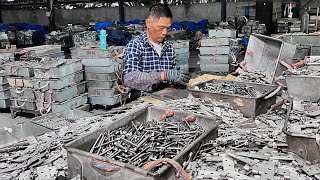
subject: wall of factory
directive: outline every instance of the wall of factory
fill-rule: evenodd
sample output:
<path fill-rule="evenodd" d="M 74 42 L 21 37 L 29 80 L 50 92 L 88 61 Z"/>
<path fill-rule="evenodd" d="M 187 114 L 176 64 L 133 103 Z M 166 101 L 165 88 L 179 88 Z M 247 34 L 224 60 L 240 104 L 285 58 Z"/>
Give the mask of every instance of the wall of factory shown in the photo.
<path fill-rule="evenodd" d="M 118 20 L 119 16 L 118 7 L 104 7 L 100 8 L 74 9 L 71 10 L 63 9 L 55 10 L 55 17 L 56 27 L 64 26 L 70 23 L 75 24 L 87 24 L 90 22 L 113 21 Z M 207 19 L 210 21 L 220 21 L 221 13 L 220 11 L 221 7 L 220 2 L 214 2 L 216 3 L 200 4 L 184 5 L 180 5 L 170 6 L 174 16 L 173 21 L 192 21 L 196 22 L 203 19 Z M 46 10 L 4 10 L 3 8 L 2 13 L 3 23 L 23 23 L 44 25 L 48 25 L 48 17 L 45 16 Z M 251 1 L 249 2 L 227 2 L 227 17 L 234 16 L 240 16 L 244 15 L 244 6 L 251 5 L 252 7 L 255 3 Z M 139 6 L 135 6 L 133 7 L 125 7 L 125 18 L 127 21 L 135 19 L 145 19 L 147 15 L 147 7 Z M 255 9 L 251 8 L 250 11 L 254 11 L 255 14 Z"/>

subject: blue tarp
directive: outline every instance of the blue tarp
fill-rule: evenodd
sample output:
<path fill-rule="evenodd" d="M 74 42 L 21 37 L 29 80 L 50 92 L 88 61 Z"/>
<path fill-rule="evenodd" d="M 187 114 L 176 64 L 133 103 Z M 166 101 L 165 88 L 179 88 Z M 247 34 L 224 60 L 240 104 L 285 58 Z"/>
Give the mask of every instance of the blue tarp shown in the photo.
<path fill-rule="evenodd" d="M 128 21 L 120 22 L 120 24 L 124 26 L 125 25 L 136 24 L 145 23 L 145 20 L 139 20 L 135 19 L 137 20 Z"/>
<path fill-rule="evenodd" d="M 0 26 L 0 30 L 8 30 L 10 26 L 14 26 L 18 27 L 23 30 L 38 30 L 40 34 L 40 39 L 41 41 L 45 41 L 45 35 L 48 33 L 44 27 L 40 25 L 32 25 L 20 23 L 13 23 L 9 24 L 5 24 Z"/>
<path fill-rule="evenodd" d="M 201 30 L 203 34 L 207 34 L 207 30 L 208 20 L 204 19 L 205 20 L 202 20 L 197 23 L 185 21 L 183 22 L 174 22 L 171 27 L 171 30 L 181 30 L 183 26 L 184 27 L 185 27 L 194 33 L 197 30 Z"/>
<path fill-rule="evenodd" d="M 114 22 L 99 22 L 95 24 L 95 30 L 98 31 L 99 31 L 104 28 L 113 26 L 114 24 Z"/>

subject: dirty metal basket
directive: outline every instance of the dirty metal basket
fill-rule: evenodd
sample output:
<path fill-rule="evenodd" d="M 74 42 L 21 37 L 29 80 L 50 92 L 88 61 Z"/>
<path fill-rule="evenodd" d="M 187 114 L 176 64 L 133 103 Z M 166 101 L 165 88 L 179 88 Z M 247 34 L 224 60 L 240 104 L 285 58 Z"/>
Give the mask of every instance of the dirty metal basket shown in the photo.
<path fill-rule="evenodd" d="M 75 83 L 79 82 L 83 80 L 83 72 L 82 70 L 77 72 L 63 77 L 59 79 L 38 79 L 30 78 L 30 79 L 14 77 L 8 77 L 8 81 L 11 87 L 22 87 L 29 88 L 40 89 L 43 91 L 50 89 L 61 89 L 65 87 L 69 86 Z"/>
<path fill-rule="evenodd" d="M 34 72 L 32 66 L 33 65 L 29 65 L 24 62 L 22 63 L 11 62 L 9 63 L 4 64 L 4 68 L 6 72 L 6 74 L 14 76 L 28 77 L 32 77 L 34 76 Z"/>
<path fill-rule="evenodd" d="M 189 48 L 189 42 L 191 41 L 187 40 L 177 40 L 173 41 L 173 47 L 176 48 Z"/>
<path fill-rule="evenodd" d="M 102 81 L 113 81 L 111 80 L 115 81 L 117 78 L 117 77 L 116 73 L 93 73 L 85 72 L 85 80 L 89 80 Z"/>
<path fill-rule="evenodd" d="M 82 70 L 82 67 L 81 60 L 77 59 L 59 59 L 61 60 L 46 62 L 46 63 L 36 67 L 34 67 L 34 77 L 37 78 L 42 78 L 49 79 L 60 78 L 74 73 Z"/>
<path fill-rule="evenodd" d="M 118 64 L 122 62 L 120 60 L 116 58 L 117 59 L 107 58 L 92 58 L 88 59 L 84 58 L 83 60 L 82 58 L 82 64 L 85 66 L 113 66 Z"/>
<path fill-rule="evenodd" d="M 30 100 L 35 100 L 36 98 L 36 97 L 34 89 L 30 88 L 12 88 L 11 86 L 10 91 L 10 93 L 12 98 L 26 98 Z"/>
<path fill-rule="evenodd" d="M 187 53 L 177 54 L 176 55 L 176 61 L 183 60 L 187 60 L 187 62 L 190 57 L 190 52 Z"/>
<path fill-rule="evenodd" d="M 246 64 L 246 71 L 253 72 L 258 72 L 256 71 L 263 72 L 266 76 L 266 81 L 270 84 L 275 83 L 275 79 L 283 74 L 283 71 L 287 70 L 287 68 L 279 63 L 279 60 L 284 62 L 287 64 L 291 65 L 292 63 L 296 48 L 296 46 L 291 44 L 286 43 L 278 39 L 262 35 L 252 34 L 250 37 L 249 42 L 244 61 Z"/>
<path fill-rule="evenodd" d="M 10 83 L 6 83 L 4 84 L 0 84 L 0 91 L 2 91 L 8 89 L 10 87 L 9 84 Z"/>
<path fill-rule="evenodd" d="M 90 104 L 95 105 L 105 105 L 110 106 L 115 105 L 119 103 L 120 103 L 122 96 L 121 94 L 114 94 L 112 95 L 107 96 L 99 95 L 91 95 L 89 96 L 89 100 Z"/>
<path fill-rule="evenodd" d="M 10 99 L 0 99 L 0 108 L 6 108 L 10 107 L 11 104 Z"/>
<path fill-rule="evenodd" d="M 203 63 L 201 60 L 200 62 L 200 66 L 201 72 L 218 73 L 226 73 L 230 72 L 232 68 L 231 64 L 211 64 Z"/>
<path fill-rule="evenodd" d="M 29 56 L 34 57 L 38 57 L 45 56 L 51 54 L 60 53 L 61 51 L 61 45 L 40 45 L 42 46 L 37 46 L 25 48 L 23 49 L 26 50 L 29 52 Z"/>
<path fill-rule="evenodd" d="M 289 95 L 295 100 L 301 100 L 313 102 L 318 102 L 320 98 L 320 87 L 319 89 L 320 81 L 320 77 L 318 76 L 297 75 L 291 75 L 285 77 Z"/>
<path fill-rule="evenodd" d="M 320 143 L 318 139 L 315 135 L 308 135 L 292 133 L 287 131 L 288 126 L 288 122 L 291 110 L 292 110 L 292 102 L 293 101 L 289 102 L 289 107 L 287 108 L 287 112 L 284 126 L 283 131 L 286 135 L 286 141 L 288 145 L 288 151 L 296 154 L 302 158 L 306 160 L 311 162 L 312 164 L 316 164 L 320 162 Z"/>
<path fill-rule="evenodd" d="M 85 88 L 86 83 L 85 81 L 63 88 L 64 89 L 52 90 L 51 99 L 52 101 L 57 102 L 62 102 L 74 97 L 79 96 L 77 95 L 85 93 L 86 87 Z M 35 91 L 36 98 L 39 102 L 41 100 L 42 92 L 40 91 Z M 43 95 L 46 102 L 49 100 L 49 93 L 47 90 Z"/>
<path fill-rule="evenodd" d="M 98 47 L 91 47 L 93 48 L 87 47 L 76 47 L 70 48 L 72 57 L 75 58 L 105 58 L 112 57 L 123 52 L 124 47 L 122 46 L 110 46 L 112 47 L 107 47 L 109 48 L 105 50 Z"/>
<path fill-rule="evenodd" d="M 86 111 L 75 109 L 71 110 L 68 110 L 61 112 L 47 114 L 42 116 L 36 117 L 30 120 L 31 123 L 37 124 L 52 130 L 57 130 L 64 126 L 69 125 L 67 124 L 75 123 L 77 119 L 83 118 L 86 117 L 91 117 L 94 115 L 93 114 Z"/>
<path fill-rule="evenodd" d="M 5 76 L 1 76 L 0 74 L 0 86 L 4 85 L 2 84 L 7 84 L 8 82 L 6 77 Z M 0 70 L 0 72 L 1 72 L 1 71 Z"/>
<path fill-rule="evenodd" d="M 37 110 L 36 102 L 32 100 L 30 100 L 23 98 L 14 98 L 10 99 L 10 100 L 13 108 L 17 109 L 21 109 L 26 110 L 33 111 Z"/>
<path fill-rule="evenodd" d="M 10 93 L 9 89 L 5 89 L 7 90 L 0 90 L 0 99 L 6 99 L 11 97 L 10 94 Z"/>
<path fill-rule="evenodd" d="M 110 89 L 116 86 L 116 80 L 106 81 L 102 81 L 89 80 L 87 81 L 87 85 L 88 87 L 92 87 L 101 88 Z"/>
<path fill-rule="evenodd" d="M 232 58 L 230 55 L 199 55 L 200 63 L 205 64 L 211 65 L 212 64 L 226 64 L 231 63 L 233 59 Z"/>
<path fill-rule="evenodd" d="M 53 113 L 60 112 L 70 109 L 73 109 L 78 107 L 87 103 L 88 99 L 88 94 L 86 93 L 82 93 L 84 94 L 78 95 L 78 96 L 67 100 L 62 102 L 52 102 L 51 107 L 51 111 L 49 111 Z M 41 110 L 41 102 L 37 102 L 36 104 L 36 108 L 39 110 Z M 49 106 L 48 102 L 44 102 L 44 107 L 48 107 Z"/>
<path fill-rule="evenodd" d="M 89 96 L 111 96 L 117 94 L 115 93 L 119 93 L 118 92 L 115 87 L 110 89 L 99 88 L 93 87 L 88 87 L 88 92 Z"/>
<path fill-rule="evenodd" d="M 149 173 L 141 168 L 128 164 L 113 160 L 109 158 L 89 153 L 91 147 L 99 135 L 101 133 L 110 130 L 116 129 L 125 126 L 133 121 L 148 122 L 153 120 L 158 121 L 159 116 L 164 113 L 165 109 L 157 107 L 144 107 L 124 116 L 107 126 L 70 143 L 65 146 L 68 152 L 68 165 L 69 177 L 72 178 L 81 173 L 82 179 L 106 179 L 110 180 L 117 179 L 141 179 L 145 180 L 150 179 L 157 179 L 162 180 L 167 179 L 174 174 L 175 170 L 172 166 L 166 165 L 160 168 L 157 172 L 153 173 L 149 172 Z M 209 118 L 201 115 L 197 116 L 197 121 L 201 126 L 205 128 L 205 132 L 174 157 L 173 159 L 181 164 L 188 159 L 188 155 L 191 151 L 195 154 L 200 145 L 216 138 L 218 134 L 218 127 L 221 122 L 221 120 L 217 118 Z M 91 166 L 90 162 L 92 158 L 111 163 L 122 167 L 121 170 L 110 173 L 103 173 L 99 172 Z M 186 117 L 188 113 L 180 111 L 174 111 L 175 117 L 179 118 Z"/>
<path fill-rule="evenodd" d="M 198 98 L 209 98 L 214 99 L 220 101 L 220 100 L 228 103 L 234 108 L 239 110 L 244 116 L 249 117 L 255 117 L 268 111 L 271 106 L 276 103 L 276 97 L 275 95 L 267 99 L 264 98 L 269 94 L 273 92 L 277 89 L 277 86 L 269 85 L 265 85 L 253 83 L 241 82 L 234 81 L 218 80 L 213 80 L 194 84 L 189 90 L 192 95 Z M 256 90 L 264 93 L 258 97 L 249 97 L 238 95 L 233 95 L 218 93 L 195 89 L 196 86 L 200 88 L 204 87 L 207 82 L 212 83 L 221 83 L 230 82 L 240 86 L 252 86 Z"/>

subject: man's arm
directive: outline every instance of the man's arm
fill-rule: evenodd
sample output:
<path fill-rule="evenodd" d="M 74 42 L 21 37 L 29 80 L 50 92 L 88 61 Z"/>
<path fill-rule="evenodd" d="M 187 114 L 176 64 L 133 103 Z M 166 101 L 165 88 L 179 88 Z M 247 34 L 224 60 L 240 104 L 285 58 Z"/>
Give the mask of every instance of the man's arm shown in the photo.
<path fill-rule="evenodd" d="M 150 91 L 154 90 L 161 81 L 160 73 L 158 72 L 151 72 L 149 73 L 145 72 L 133 71 L 126 74 L 125 73 L 124 80 L 124 84 L 130 88 L 142 91 Z"/>
<path fill-rule="evenodd" d="M 141 72 L 142 70 L 140 64 L 141 49 L 137 41 L 131 41 L 127 46 L 125 51 L 125 55 L 124 59 L 125 61 L 124 74 L 125 72 L 124 79 L 124 83 L 127 87 L 138 90 L 143 91 L 152 91 L 161 81 L 161 77 L 160 72 L 151 72 L 149 73 L 145 72 Z"/>

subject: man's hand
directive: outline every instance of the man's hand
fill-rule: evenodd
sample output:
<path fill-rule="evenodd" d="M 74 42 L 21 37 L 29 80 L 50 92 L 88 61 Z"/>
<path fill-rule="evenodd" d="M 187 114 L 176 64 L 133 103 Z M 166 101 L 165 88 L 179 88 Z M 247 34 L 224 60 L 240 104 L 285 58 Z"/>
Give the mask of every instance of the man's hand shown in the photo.
<path fill-rule="evenodd" d="M 180 84 L 186 86 L 187 83 L 189 82 L 190 78 L 188 71 L 185 69 L 178 70 L 174 69 L 169 69 L 171 70 L 168 70 L 162 73 L 166 74 L 165 75 L 164 81 L 165 80 L 169 82 L 171 82 L 175 84 Z"/>

